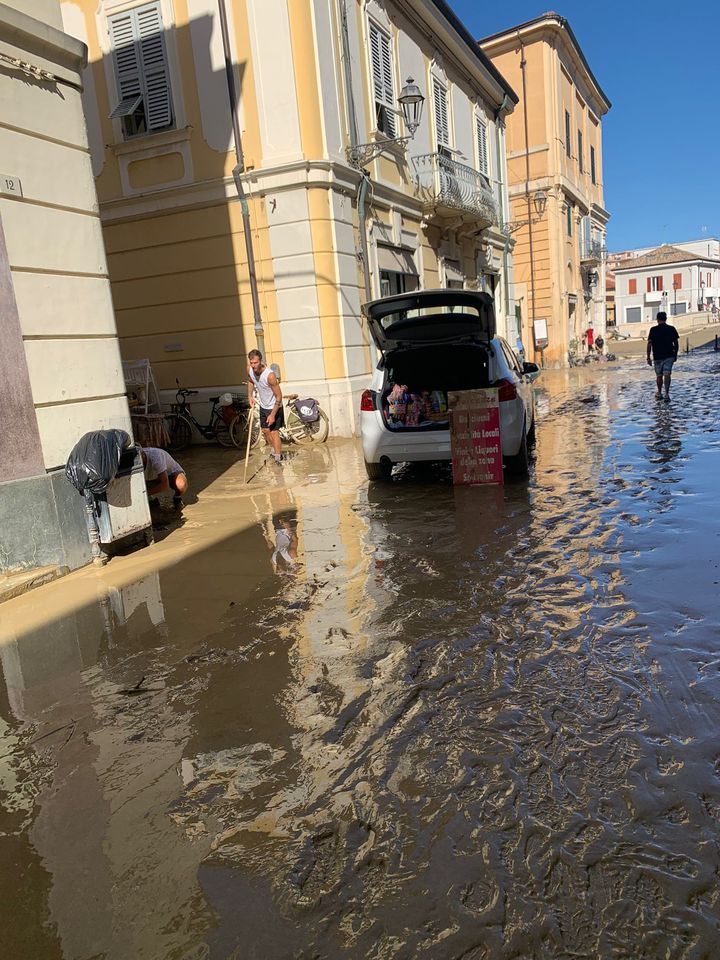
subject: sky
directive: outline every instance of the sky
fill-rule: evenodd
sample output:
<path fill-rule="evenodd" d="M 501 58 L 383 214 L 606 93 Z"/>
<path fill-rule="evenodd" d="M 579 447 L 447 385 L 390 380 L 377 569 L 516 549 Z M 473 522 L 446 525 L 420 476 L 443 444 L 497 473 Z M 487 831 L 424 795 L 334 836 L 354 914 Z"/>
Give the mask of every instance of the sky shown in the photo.
<path fill-rule="evenodd" d="M 612 251 L 720 236 L 720 127 L 717 94 L 720 77 L 720 59 L 716 53 L 720 24 L 720 4 L 713 0 L 671 3 L 666 0 L 608 0 L 592 3 L 581 0 L 558 0 L 557 4 L 516 0 L 493 4 L 469 0 L 447 0 L 474 37 L 483 37 L 535 18 L 550 9 L 567 19 L 597 80 L 613 106 L 603 119 L 604 204 L 611 216 L 607 231 L 607 247 Z"/>

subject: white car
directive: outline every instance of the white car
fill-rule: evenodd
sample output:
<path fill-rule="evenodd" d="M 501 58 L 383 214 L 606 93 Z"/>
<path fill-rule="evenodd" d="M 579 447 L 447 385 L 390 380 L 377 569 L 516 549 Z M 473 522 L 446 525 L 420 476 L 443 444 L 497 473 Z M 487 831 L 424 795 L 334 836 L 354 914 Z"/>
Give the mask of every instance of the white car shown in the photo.
<path fill-rule="evenodd" d="M 535 410 L 532 383 L 541 373 L 536 363 L 522 363 L 505 340 L 495 334 L 494 302 L 488 294 L 464 290 L 445 289 L 412 292 L 372 301 L 365 306 L 370 331 L 381 356 L 369 387 L 361 396 L 360 427 L 366 471 L 370 480 L 389 479 L 394 463 L 451 460 L 451 445 L 447 405 L 447 391 L 498 387 L 502 452 L 506 472 L 524 476 L 528 469 L 528 443 L 535 439 Z"/>

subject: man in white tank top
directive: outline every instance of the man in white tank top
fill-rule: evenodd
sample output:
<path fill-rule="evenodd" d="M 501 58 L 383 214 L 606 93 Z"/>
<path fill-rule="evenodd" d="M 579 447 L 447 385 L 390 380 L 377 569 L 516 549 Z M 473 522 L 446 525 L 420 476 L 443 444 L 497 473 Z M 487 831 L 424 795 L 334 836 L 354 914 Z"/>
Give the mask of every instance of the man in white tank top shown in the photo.
<path fill-rule="evenodd" d="M 251 408 L 254 403 L 254 395 L 256 390 L 260 409 L 260 423 L 263 435 L 267 444 L 272 448 L 275 463 L 281 463 L 281 440 L 279 432 L 280 427 L 284 426 L 284 414 L 282 406 L 282 394 L 277 378 L 271 369 L 264 364 L 261 352 L 255 348 L 248 353 L 249 366 L 247 371 L 248 375 L 248 397 Z"/>

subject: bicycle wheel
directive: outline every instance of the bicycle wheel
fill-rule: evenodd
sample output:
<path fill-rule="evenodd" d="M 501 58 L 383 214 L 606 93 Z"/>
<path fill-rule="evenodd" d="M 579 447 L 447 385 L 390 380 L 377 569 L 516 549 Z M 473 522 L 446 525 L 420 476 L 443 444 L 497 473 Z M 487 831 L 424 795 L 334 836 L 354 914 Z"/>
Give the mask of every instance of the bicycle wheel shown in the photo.
<path fill-rule="evenodd" d="M 221 417 L 217 417 L 214 421 L 213 425 L 215 434 L 215 438 L 219 444 L 225 447 L 230 447 L 237 446 L 233 438 L 232 431 L 235 420 L 229 424 Z"/>
<path fill-rule="evenodd" d="M 260 442 L 262 435 L 259 416 L 259 408 L 257 402 L 248 413 L 246 420 L 246 430 L 244 431 L 245 437 L 245 444 L 247 441 L 247 432 L 246 434 L 248 420 L 249 420 L 252 433 L 252 437 L 250 443 L 251 448 L 255 448 Z"/>
<path fill-rule="evenodd" d="M 312 423 L 306 423 L 299 418 L 292 408 L 288 406 L 287 415 L 286 430 L 294 442 L 326 442 L 329 431 L 329 422 L 325 413 L 318 408 L 319 418 Z"/>
<path fill-rule="evenodd" d="M 240 415 L 237 415 L 233 420 L 229 426 L 229 433 L 232 444 L 239 449 L 244 449 L 243 438 L 244 432 L 242 419 Z"/>
<path fill-rule="evenodd" d="M 191 445 L 192 435 L 192 427 L 185 417 L 177 414 L 166 414 L 165 419 L 170 439 L 166 445 L 166 449 L 171 452 L 176 452 L 184 449 Z"/>

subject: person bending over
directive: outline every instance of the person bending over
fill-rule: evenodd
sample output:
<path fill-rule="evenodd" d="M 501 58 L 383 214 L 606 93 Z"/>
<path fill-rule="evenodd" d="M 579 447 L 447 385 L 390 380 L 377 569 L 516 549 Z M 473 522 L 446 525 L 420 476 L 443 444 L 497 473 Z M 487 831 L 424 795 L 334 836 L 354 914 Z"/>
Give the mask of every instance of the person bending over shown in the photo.
<path fill-rule="evenodd" d="M 141 456 L 143 464 L 147 491 L 149 497 L 156 497 L 170 490 L 174 491 L 173 500 L 173 506 L 177 509 L 182 508 L 183 504 L 182 498 L 188 490 L 188 482 L 186 473 L 178 462 L 166 451 L 160 448 L 146 447 L 141 449 Z"/>
<path fill-rule="evenodd" d="M 284 425 L 284 413 L 282 405 L 282 393 L 276 376 L 270 367 L 266 366 L 260 350 L 254 349 L 248 353 L 248 399 L 252 409 L 254 401 L 254 392 L 257 391 L 260 413 L 260 423 L 265 442 L 271 447 L 274 463 L 281 463 L 281 439 L 279 431 Z"/>

